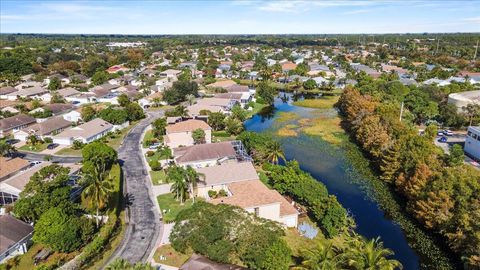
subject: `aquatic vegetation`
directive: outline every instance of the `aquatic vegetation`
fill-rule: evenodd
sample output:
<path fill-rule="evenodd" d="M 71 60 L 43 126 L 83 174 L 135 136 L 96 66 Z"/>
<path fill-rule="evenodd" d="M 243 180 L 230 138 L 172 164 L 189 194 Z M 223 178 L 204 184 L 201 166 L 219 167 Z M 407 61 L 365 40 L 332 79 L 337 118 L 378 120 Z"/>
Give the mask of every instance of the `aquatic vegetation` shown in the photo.
<path fill-rule="evenodd" d="M 297 106 L 311 108 L 322 109 L 326 109 L 333 108 L 334 104 L 338 101 L 339 97 L 340 96 L 326 96 L 316 99 L 307 99 L 295 101 L 293 104 Z"/>

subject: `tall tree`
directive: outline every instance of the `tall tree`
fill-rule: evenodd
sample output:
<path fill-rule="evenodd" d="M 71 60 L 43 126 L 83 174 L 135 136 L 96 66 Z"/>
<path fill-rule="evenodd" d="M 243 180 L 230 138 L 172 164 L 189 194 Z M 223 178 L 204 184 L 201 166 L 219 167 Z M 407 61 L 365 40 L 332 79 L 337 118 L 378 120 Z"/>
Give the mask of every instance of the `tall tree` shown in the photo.
<path fill-rule="evenodd" d="M 280 143 L 276 141 L 273 141 L 268 144 L 267 149 L 268 149 L 267 156 L 266 158 L 271 162 L 274 164 L 278 164 L 280 159 L 286 161 L 286 159 Z"/>

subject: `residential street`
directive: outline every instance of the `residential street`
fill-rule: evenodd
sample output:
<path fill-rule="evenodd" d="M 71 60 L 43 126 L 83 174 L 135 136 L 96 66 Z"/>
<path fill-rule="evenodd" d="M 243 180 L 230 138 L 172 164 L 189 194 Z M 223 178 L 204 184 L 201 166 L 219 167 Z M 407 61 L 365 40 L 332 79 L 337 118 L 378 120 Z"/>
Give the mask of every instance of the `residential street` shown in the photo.
<path fill-rule="evenodd" d="M 51 162 L 66 163 L 74 163 L 81 162 L 82 158 L 81 157 L 71 156 L 66 156 L 50 155 L 38 153 L 28 152 L 22 151 L 18 151 L 18 156 L 30 161 L 44 161 L 45 156 L 49 156 L 51 158 L 50 160 Z"/>
<path fill-rule="evenodd" d="M 122 166 L 124 174 L 124 192 L 127 202 L 127 228 L 125 236 L 120 245 L 110 259 L 111 261 L 119 257 L 123 258 L 133 263 L 146 261 L 154 250 L 163 225 L 160 219 L 160 214 L 156 206 L 156 202 L 152 192 L 151 184 L 149 180 L 147 170 L 143 161 L 141 149 L 141 140 L 142 134 L 146 127 L 155 119 L 163 114 L 163 110 L 149 113 L 149 117 L 143 120 L 133 128 L 125 138 L 120 148 L 118 153 Z"/>

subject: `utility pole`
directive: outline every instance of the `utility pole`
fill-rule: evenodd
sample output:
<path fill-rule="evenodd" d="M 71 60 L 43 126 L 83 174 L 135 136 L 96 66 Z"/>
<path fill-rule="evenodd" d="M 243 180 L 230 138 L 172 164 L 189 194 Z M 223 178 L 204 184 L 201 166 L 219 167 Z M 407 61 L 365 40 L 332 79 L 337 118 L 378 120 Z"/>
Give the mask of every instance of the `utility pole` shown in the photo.
<path fill-rule="evenodd" d="M 477 53 L 479 44 L 479 40 L 477 40 L 477 43 L 475 47 L 475 51 L 473 59 L 474 62 L 476 59 Z"/>
<path fill-rule="evenodd" d="M 400 116 L 399 119 L 401 123 L 402 120 L 404 106 L 404 103 L 402 100 L 400 111 Z"/>

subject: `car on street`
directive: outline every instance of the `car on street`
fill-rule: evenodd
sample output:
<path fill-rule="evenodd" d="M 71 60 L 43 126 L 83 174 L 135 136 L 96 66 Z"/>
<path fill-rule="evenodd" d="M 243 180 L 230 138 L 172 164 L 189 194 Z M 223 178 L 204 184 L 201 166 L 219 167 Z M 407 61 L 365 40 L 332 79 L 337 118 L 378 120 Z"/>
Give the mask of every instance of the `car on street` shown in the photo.
<path fill-rule="evenodd" d="M 6 140 L 6 143 L 10 145 L 13 145 L 19 142 L 21 140 L 15 139 L 10 139 Z"/>
<path fill-rule="evenodd" d="M 438 140 L 438 141 L 442 143 L 446 143 L 448 141 L 447 137 L 443 136 Z"/>
<path fill-rule="evenodd" d="M 450 130 L 444 130 L 443 133 L 444 135 L 449 136 L 453 136 L 453 132 Z"/>
<path fill-rule="evenodd" d="M 59 146 L 60 145 L 56 143 L 52 143 L 48 145 L 47 148 L 47 149 L 52 150 Z"/>
<path fill-rule="evenodd" d="M 37 165 L 42 163 L 42 161 L 30 161 L 30 163 L 32 166 Z"/>

